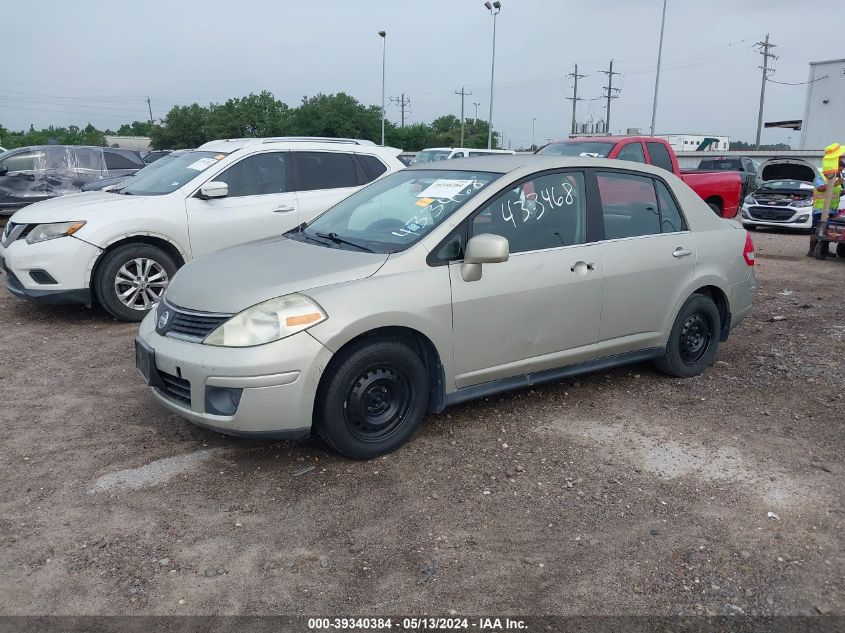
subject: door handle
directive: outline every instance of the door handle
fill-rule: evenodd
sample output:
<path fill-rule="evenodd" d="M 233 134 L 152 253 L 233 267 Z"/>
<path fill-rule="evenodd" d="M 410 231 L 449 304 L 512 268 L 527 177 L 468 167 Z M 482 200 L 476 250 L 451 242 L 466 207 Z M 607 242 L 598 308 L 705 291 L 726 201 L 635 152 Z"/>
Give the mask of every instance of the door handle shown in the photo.
<path fill-rule="evenodd" d="M 582 261 L 578 261 L 573 265 L 571 267 L 571 272 L 581 275 L 585 275 L 589 271 L 595 270 L 595 263 L 587 263 Z"/>
<path fill-rule="evenodd" d="M 287 213 L 292 212 L 296 210 L 295 206 L 286 204 L 282 204 L 284 205 L 280 205 L 273 209 L 273 213 Z"/>
<path fill-rule="evenodd" d="M 679 247 L 673 251 L 672 256 L 676 258 L 680 258 L 688 256 L 693 254 L 692 250 Z"/>

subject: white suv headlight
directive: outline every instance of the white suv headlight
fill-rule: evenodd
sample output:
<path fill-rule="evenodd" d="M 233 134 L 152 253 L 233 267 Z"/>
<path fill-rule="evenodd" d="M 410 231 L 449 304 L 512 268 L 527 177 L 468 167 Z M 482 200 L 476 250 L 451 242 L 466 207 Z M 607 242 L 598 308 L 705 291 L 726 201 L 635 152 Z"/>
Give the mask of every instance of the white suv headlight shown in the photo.
<path fill-rule="evenodd" d="M 282 339 L 326 320 L 327 316 L 320 306 L 306 296 L 298 294 L 291 294 L 282 297 L 274 298 L 251 307 L 237 314 L 221 325 L 205 338 L 203 344 L 230 347 L 246 347 L 259 345 Z"/>
<path fill-rule="evenodd" d="M 69 222 L 49 223 L 36 225 L 25 238 L 27 243 L 32 244 L 71 235 L 75 233 L 85 225 L 86 221 L 73 221 Z"/>

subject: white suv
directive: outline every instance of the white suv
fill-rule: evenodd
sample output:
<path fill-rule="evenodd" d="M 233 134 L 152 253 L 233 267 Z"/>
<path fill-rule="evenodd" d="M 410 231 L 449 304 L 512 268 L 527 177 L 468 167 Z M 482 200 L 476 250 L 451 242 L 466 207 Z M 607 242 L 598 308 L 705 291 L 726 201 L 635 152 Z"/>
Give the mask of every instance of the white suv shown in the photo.
<path fill-rule="evenodd" d="M 47 303 L 99 303 L 117 318 L 139 322 L 161 296 L 177 269 L 191 259 L 228 246 L 278 235 L 310 220 L 362 186 L 382 176 L 405 168 L 397 157 L 400 150 L 357 140 L 288 137 L 267 139 L 236 139 L 213 141 L 185 153 L 157 169 L 142 170 L 122 188 L 108 192 L 92 192 L 70 195 L 28 206 L 11 216 L 0 241 L 0 266 L 6 274 L 6 287 L 16 296 Z"/>

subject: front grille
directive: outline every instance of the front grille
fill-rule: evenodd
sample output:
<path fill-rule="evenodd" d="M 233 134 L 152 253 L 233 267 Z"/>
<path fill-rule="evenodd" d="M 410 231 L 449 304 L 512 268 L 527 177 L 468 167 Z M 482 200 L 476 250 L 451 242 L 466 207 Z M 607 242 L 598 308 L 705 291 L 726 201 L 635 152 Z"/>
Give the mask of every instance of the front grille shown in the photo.
<path fill-rule="evenodd" d="M 167 310 L 171 313 L 162 328 L 157 324 L 157 331 L 166 336 L 200 342 L 224 322 L 230 319 L 232 315 L 216 313 L 189 311 L 166 302 L 163 302 L 158 314 L 162 315 Z"/>
<path fill-rule="evenodd" d="M 22 239 L 26 237 L 36 225 L 32 224 L 27 224 L 7 222 L 7 223 L 2 234 L 2 243 L 5 246 L 18 239 Z"/>
<path fill-rule="evenodd" d="M 779 222 L 786 222 L 792 219 L 797 211 L 795 208 L 781 208 L 771 207 L 751 206 L 748 210 L 749 215 L 754 219 Z"/>
<path fill-rule="evenodd" d="M 188 380 L 171 375 L 160 370 L 158 370 L 162 385 L 159 389 L 166 396 L 176 401 L 185 405 L 189 408 L 191 407 L 191 399 L 190 384 Z"/>

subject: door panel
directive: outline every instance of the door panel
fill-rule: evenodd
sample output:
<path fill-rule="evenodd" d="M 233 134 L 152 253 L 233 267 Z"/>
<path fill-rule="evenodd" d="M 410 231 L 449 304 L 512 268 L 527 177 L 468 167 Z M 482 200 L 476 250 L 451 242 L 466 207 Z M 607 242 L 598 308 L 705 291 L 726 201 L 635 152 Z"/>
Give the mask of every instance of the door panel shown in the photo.
<path fill-rule="evenodd" d="M 278 235 L 300 224 L 297 196 L 294 192 L 288 191 L 286 162 L 287 152 L 264 152 L 248 156 L 214 177 L 214 181 L 226 182 L 229 186 L 229 195 L 224 198 L 205 200 L 195 196 L 188 198 L 186 204 L 192 251 L 194 257 L 232 245 Z"/>
<path fill-rule="evenodd" d="M 587 244 L 588 226 L 585 174 L 579 171 L 562 170 L 534 175 L 507 187 L 485 207 L 468 220 L 468 235 L 489 234 L 499 235 L 508 239 L 510 255 L 507 262 L 483 265 L 481 280 L 466 283 L 461 276 L 459 262 L 450 264 L 453 301 L 453 331 L 457 387 L 461 387 L 593 359 L 598 338 L 602 285 L 601 251 L 596 243 Z"/>
<path fill-rule="evenodd" d="M 513 254 L 506 263 L 484 264 L 481 281 L 465 282 L 460 275 L 460 263 L 449 264 L 453 303 L 453 330 L 456 382 L 459 388 L 493 380 L 595 359 L 598 335 L 603 270 L 599 245 L 591 244 L 539 251 Z"/>
<path fill-rule="evenodd" d="M 604 286 L 598 356 L 605 356 L 665 345 L 676 308 L 690 293 L 695 270 L 696 252 L 695 236 L 688 231 L 676 202 L 664 182 L 645 176 L 622 172 L 597 172 L 597 179 L 606 239 L 600 245 L 604 269 Z"/>

